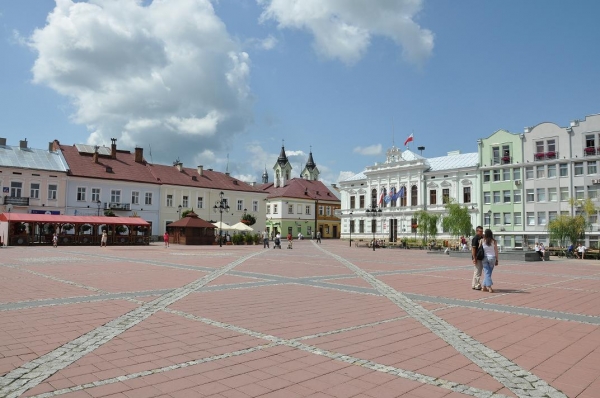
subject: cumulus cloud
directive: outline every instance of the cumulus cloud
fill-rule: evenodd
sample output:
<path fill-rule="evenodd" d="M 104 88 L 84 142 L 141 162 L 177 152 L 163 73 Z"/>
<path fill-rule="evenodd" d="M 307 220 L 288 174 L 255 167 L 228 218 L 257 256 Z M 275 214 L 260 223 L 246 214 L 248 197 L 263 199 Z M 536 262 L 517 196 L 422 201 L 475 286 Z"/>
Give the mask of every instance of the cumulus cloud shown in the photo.
<path fill-rule="evenodd" d="M 346 180 L 351 177 L 357 174 L 357 173 L 350 171 L 340 171 L 340 172 L 337 179 L 338 182 Z"/>
<path fill-rule="evenodd" d="M 357 62 L 366 52 L 373 36 L 381 36 L 392 40 L 401 47 L 403 56 L 412 63 L 421 64 L 433 53 L 434 37 L 431 31 L 421 28 L 414 18 L 421 11 L 423 0 L 361 0 L 357 1 L 339 0 L 256 0 L 264 8 L 260 18 L 261 22 L 275 20 L 280 28 L 290 28 L 308 30 L 314 37 L 314 48 L 320 54 L 328 58 L 338 59 L 345 63 L 350 64 Z"/>
<path fill-rule="evenodd" d="M 28 44 L 38 54 L 32 70 L 34 83 L 46 85 L 70 98 L 74 109 L 73 121 L 86 125 L 89 131 L 87 142 L 91 144 L 106 144 L 111 137 L 120 138 L 118 146 L 152 145 L 155 162 L 200 158 L 221 150 L 252 121 L 252 98 L 248 82 L 251 64 L 249 57 L 229 35 L 223 22 L 217 17 L 210 0 L 155 0 L 149 3 L 136 0 L 91 0 L 87 2 L 75 2 L 71 0 L 56 0 L 56 6 L 48 16 L 45 26 L 36 30 L 28 39 Z"/>
<path fill-rule="evenodd" d="M 377 145 L 373 145 L 365 147 L 361 147 L 359 146 L 354 148 L 352 152 L 363 155 L 380 155 L 382 152 L 382 145 L 380 144 L 375 144 Z"/>

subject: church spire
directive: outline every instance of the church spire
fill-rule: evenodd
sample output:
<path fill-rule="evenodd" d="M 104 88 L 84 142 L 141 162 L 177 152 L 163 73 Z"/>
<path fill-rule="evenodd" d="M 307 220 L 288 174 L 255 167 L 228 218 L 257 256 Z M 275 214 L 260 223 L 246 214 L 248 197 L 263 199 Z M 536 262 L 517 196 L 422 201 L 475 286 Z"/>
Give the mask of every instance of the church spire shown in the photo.
<path fill-rule="evenodd" d="M 286 155 L 284 146 L 284 142 L 282 139 L 282 146 L 280 154 L 273 168 L 274 172 L 274 187 L 284 187 L 291 178 L 292 167 Z"/>
<path fill-rule="evenodd" d="M 265 166 L 264 172 L 262 176 L 262 183 L 268 183 L 268 178 L 269 178 L 266 166 L 266 163 Z"/>
<path fill-rule="evenodd" d="M 313 159 L 312 150 L 312 146 L 309 153 L 309 155 L 308 160 L 306 164 L 306 168 L 312 171 L 316 166 L 316 165 Z"/>
<path fill-rule="evenodd" d="M 284 144 L 284 140 L 282 140 L 282 146 L 279 157 L 278 156 L 277 162 L 279 165 L 284 166 L 288 161 L 288 159 L 285 152 Z"/>
<path fill-rule="evenodd" d="M 319 175 L 320 173 L 314 161 L 312 153 L 312 146 L 310 147 L 309 156 L 307 162 L 302 172 L 301 171 L 301 175 L 303 179 L 316 181 L 319 179 Z"/>

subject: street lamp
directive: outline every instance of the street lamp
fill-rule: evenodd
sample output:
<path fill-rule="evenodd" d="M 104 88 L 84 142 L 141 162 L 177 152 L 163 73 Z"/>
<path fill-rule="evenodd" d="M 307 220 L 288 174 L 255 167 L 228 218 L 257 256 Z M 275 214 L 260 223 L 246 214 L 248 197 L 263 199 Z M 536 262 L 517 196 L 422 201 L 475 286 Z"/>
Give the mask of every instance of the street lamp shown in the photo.
<path fill-rule="evenodd" d="M 371 222 L 373 234 L 373 240 L 372 244 L 373 248 L 373 251 L 375 251 L 375 241 L 376 223 L 376 219 L 382 215 L 382 210 L 375 207 L 371 207 L 371 209 L 366 209 L 366 216 L 372 218 L 372 222 Z"/>
<path fill-rule="evenodd" d="M 349 223 L 350 237 L 350 241 L 349 246 L 352 247 L 352 240 L 351 236 L 353 227 L 352 220 L 352 218 L 353 212 L 350 212 L 349 215 L 350 220 Z"/>
<path fill-rule="evenodd" d="M 96 203 L 97 205 L 97 216 L 100 216 L 100 213 L 101 201 L 98 199 Z"/>
<path fill-rule="evenodd" d="M 182 205 L 178 205 L 178 219 L 182 219 L 181 218 Z"/>
<path fill-rule="evenodd" d="M 224 192 L 221 191 L 219 195 L 219 200 L 215 202 L 213 209 L 216 214 L 217 210 L 220 214 L 219 235 L 219 246 L 222 247 L 222 224 L 223 212 L 228 212 L 230 208 L 227 203 L 227 202 L 224 198 Z"/>
<path fill-rule="evenodd" d="M 487 215 L 488 213 L 488 229 L 491 229 L 491 224 L 492 210 L 490 210 L 492 209 L 488 210 Z"/>

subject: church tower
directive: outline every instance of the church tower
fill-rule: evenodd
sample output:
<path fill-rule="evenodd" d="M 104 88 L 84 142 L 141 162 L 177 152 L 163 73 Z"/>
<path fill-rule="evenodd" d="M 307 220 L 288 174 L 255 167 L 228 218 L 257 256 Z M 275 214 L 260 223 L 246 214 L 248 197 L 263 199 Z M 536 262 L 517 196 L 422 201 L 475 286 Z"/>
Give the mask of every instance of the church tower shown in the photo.
<path fill-rule="evenodd" d="M 277 187 L 282 187 L 291 179 L 291 175 L 292 167 L 286 155 L 285 150 L 282 144 L 281 152 L 273 168 L 275 176 L 274 179 L 274 185 L 277 189 Z"/>
<path fill-rule="evenodd" d="M 268 173 L 266 168 L 266 164 L 265 166 L 265 169 L 263 174 L 262 177 L 262 183 L 264 184 L 268 183 L 268 179 L 269 179 Z"/>
<path fill-rule="evenodd" d="M 309 154 L 309 157 L 307 162 L 304 168 L 301 173 L 301 177 L 304 179 L 309 180 L 318 181 L 320 172 L 319 171 L 313 159 L 312 150 L 311 150 Z"/>

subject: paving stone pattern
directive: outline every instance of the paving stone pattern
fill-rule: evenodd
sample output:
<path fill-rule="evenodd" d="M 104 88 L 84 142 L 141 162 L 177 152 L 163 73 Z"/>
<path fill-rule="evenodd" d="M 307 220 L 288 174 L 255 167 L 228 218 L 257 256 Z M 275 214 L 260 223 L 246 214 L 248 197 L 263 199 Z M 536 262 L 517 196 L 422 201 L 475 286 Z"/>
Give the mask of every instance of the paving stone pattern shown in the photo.
<path fill-rule="evenodd" d="M 495 294 L 470 290 L 472 266 L 461 259 L 414 250 L 349 248 L 343 241 L 325 241 L 321 246 L 307 240 L 295 243 L 293 250 L 264 250 L 261 246 L 193 247 L 163 246 L 91 248 L 1 248 L 0 281 L 0 397 L 34 396 L 97 397 L 206 397 L 380 397 L 395 396 L 418 397 L 465 396 L 488 397 L 597 397 L 600 390 L 600 263 L 593 261 L 561 260 L 539 264 L 504 262 L 494 271 Z"/>

